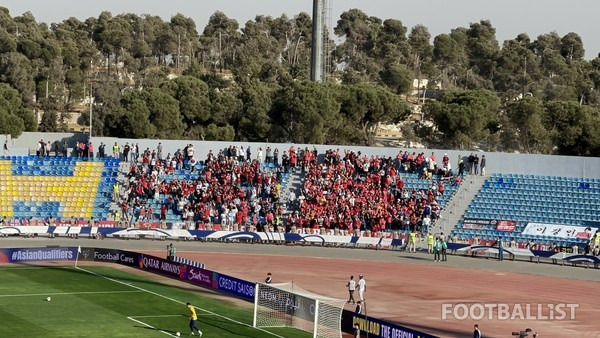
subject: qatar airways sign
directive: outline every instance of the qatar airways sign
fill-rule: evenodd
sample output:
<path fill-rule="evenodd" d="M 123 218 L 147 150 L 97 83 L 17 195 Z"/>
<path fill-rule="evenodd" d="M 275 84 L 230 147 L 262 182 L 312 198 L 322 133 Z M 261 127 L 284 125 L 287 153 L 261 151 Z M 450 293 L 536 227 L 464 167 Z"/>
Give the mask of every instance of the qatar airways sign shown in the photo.
<path fill-rule="evenodd" d="M 144 270 L 149 270 L 157 272 L 163 274 L 175 277 L 175 278 L 184 279 L 185 274 L 186 266 L 181 264 L 172 262 L 161 258 L 150 256 L 140 255 L 139 262 L 139 267 Z"/>

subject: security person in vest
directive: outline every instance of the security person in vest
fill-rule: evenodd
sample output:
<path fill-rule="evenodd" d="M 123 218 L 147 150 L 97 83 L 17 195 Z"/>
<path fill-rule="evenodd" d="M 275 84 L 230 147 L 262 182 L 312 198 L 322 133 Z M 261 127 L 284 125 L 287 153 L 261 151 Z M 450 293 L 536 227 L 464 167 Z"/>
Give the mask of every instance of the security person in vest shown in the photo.
<path fill-rule="evenodd" d="M 120 148 L 116 141 L 113 147 L 113 157 L 116 158 L 120 158 Z"/>
<path fill-rule="evenodd" d="M 434 238 L 433 234 L 429 233 L 428 233 L 427 237 L 428 251 L 429 254 L 433 253 Z"/>
<path fill-rule="evenodd" d="M 413 253 L 416 252 L 416 234 L 414 230 L 412 230 L 409 235 L 409 242 L 408 251 Z"/>

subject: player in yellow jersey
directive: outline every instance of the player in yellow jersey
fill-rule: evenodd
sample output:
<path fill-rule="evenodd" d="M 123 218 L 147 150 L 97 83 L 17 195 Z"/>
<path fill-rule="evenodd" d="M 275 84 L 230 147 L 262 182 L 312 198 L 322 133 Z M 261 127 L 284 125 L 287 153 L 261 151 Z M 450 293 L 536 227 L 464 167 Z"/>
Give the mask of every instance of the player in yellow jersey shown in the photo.
<path fill-rule="evenodd" d="M 189 318 L 190 320 L 189 326 L 191 331 L 191 334 L 193 337 L 195 329 L 197 332 L 199 337 L 201 337 L 203 333 L 197 327 L 197 317 L 196 310 L 193 305 L 189 302 L 186 303 L 186 304 L 190 314 Z"/>

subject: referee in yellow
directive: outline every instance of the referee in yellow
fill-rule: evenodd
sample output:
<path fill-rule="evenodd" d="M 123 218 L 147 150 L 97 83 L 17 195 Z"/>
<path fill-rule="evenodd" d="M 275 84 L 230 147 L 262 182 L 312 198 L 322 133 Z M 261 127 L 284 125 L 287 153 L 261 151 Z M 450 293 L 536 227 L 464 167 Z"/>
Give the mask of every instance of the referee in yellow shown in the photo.
<path fill-rule="evenodd" d="M 197 327 L 197 316 L 196 311 L 193 305 L 189 302 L 187 302 L 186 305 L 190 313 L 189 319 L 190 319 L 189 327 L 190 327 L 192 337 L 194 334 L 194 330 L 196 330 L 198 334 L 199 337 L 201 337 L 203 333 Z"/>

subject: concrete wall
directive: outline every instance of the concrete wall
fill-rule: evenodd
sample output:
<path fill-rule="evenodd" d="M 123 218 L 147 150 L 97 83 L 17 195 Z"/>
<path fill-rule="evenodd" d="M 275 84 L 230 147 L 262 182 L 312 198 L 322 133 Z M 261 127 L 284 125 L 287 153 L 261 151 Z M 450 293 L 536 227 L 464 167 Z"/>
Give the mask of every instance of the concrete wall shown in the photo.
<path fill-rule="evenodd" d="M 581 177 L 586 178 L 600 178 L 600 158 L 504 153 L 487 153 L 479 152 L 480 157 L 485 153 L 487 160 L 487 172 L 557 176 Z M 133 144 L 138 143 L 141 151 L 147 148 L 155 149 L 160 141 L 163 147 L 163 156 L 184 148 L 186 144 L 193 144 L 196 152 L 195 157 L 199 160 L 204 160 L 210 149 L 215 153 L 220 149 L 224 149 L 231 145 L 251 146 L 252 158 L 256 157 L 258 148 L 262 146 L 264 155 L 264 150 L 268 144 L 272 149 L 278 148 L 281 156 L 284 150 L 288 150 L 291 144 L 202 141 L 131 139 L 123 139 L 103 137 L 93 137 L 92 141 L 96 150 L 101 142 L 107 144 L 106 151 L 108 155 L 112 154 L 112 146 L 116 141 L 121 147 L 126 143 Z M 41 139 L 62 142 L 65 138 L 72 148 L 76 142 L 86 140 L 88 134 L 74 133 L 23 133 L 19 138 L 10 141 L 12 155 L 26 155 L 29 148 L 35 152 L 36 143 Z M 401 149 L 403 152 L 406 148 L 363 147 L 330 145 L 315 145 L 320 155 L 328 149 L 349 149 L 369 156 L 374 155 L 395 157 Z M 440 163 L 444 153 L 448 153 L 453 169 L 457 169 L 457 162 L 458 156 L 468 156 L 471 152 L 463 151 L 436 149 L 406 149 L 412 152 L 424 152 L 428 156 L 434 151 Z M 298 144 L 295 149 L 307 147 L 312 150 L 313 145 Z M 1 136 L 4 141 L 5 136 Z"/>
<path fill-rule="evenodd" d="M 11 155 L 20 155 L 35 154 L 37 148 L 37 144 L 40 140 L 44 140 L 46 142 L 50 142 L 54 146 L 54 142 L 58 141 L 62 150 L 62 143 L 66 140 L 69 148 L 74 148 L 77 142 L 84 142 L 88 140 L 88 134 L 82 133 L 54 133 L 32 132 L 25 132 L 15 139 L 8 135 L 0 135 L 3 145 L 4 140 L 8 140 L 9 151 Z M 54 151 L 54 147 L 52 145 L 52 151 Z"/>
<path fill-rule="evenodd" d="M 542 155 L 502 153 L 488 153 L 478 152 L 479 156 L 485 154 L 487 161 L 487 172 L 557 176 L 563 176 L 593 178 L 600 178 L 600 158 Z M 288 150 L 291 144 L 271 143 L 222 142 L 212 141 L 143 140 L 137 139 L 96 138 L 92 139 L 97 148 L 101 141 L 107 144 L 107 153 L 112 154 L 112 146 L 115 141 L 121 146 L 128 142 L 132 144 L 138 143 L 141 151 L 147 148 L 155 149 L 160 141 L 162 144 L 164 157 L 169 153 L 173 154 L 176 150 L 184 148 L 186 144 L 193 144 L 195 149 L 195 157 L 199 160 L 204 160 L 210 149 L 213 153 L 217 153 L 219 149 L 224 149 L 231 145 L 242 145 L 245 149 L 248 145 L 251 147 L 252 157 L 256 157 L 258 148 L 262 147 L 264 157 L 264 150 L 268 144 L 273 149 L 278 148 L 281 156 L 284 150 Z M 349 149 L 369 156 L 373 155 L 386 156 L 395 158 L 400 150 L 423 152 L 428 156 L 434 151 L 439 163 L 445 152 L 449 155 L 453 170 L 457 168 L 457 162 L 458 156 L 469 156 L 471 152 L 465 151 L 434 149 L 423 150 L 419 149 L 372 147 L 341 146 L 333 145 L 315 145 L 320 155 L 329 149 Z M 296 149 L 307 147 L 312 150 L 313 145 L 300 144 L 294 145 Z"/>

